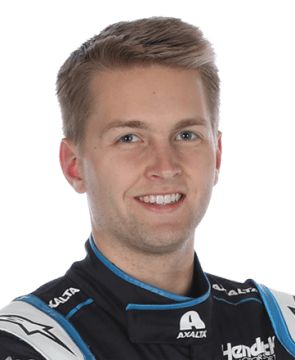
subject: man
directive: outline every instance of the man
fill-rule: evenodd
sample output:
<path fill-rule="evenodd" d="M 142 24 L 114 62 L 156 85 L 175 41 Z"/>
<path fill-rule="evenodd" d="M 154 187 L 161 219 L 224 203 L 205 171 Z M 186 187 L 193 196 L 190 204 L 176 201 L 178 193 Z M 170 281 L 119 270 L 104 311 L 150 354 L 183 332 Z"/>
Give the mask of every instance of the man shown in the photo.
<path fill-rule="evenodd" d="M 202 219 L 209 203 L 213 186 L 217 183 L 221 161 L 221 133 L 218 129 L 219 81 L 212 48 L 199 29 L 176 18 L 153 17 L 130 22 L 122 22 L 111 25 L 73 52 L 58 72 L 57 91 L 62 113 L 65 138 L 61 141 L 60 160 L 65 177 L 77 192 L 87 194 L 92 227 L 91 235 L 86 243 L 87 256 L 84 260 L 73 264 L 66 275 L 39 288 L 31 294 L 17 298 L 0 312 L 0 360 L 17 359 L 170 359 L 291 359 L 295 357 L 295 302 L 292 296 L 273 291 L 250 280 L 240 283 L 204 273 L 194 251 L 194 231 Z"/>

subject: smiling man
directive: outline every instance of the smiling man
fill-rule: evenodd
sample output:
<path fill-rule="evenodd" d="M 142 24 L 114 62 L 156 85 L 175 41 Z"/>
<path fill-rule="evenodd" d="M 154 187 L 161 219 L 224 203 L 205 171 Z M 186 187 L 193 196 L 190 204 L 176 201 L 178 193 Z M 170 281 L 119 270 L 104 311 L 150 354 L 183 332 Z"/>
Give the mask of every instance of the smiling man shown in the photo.
<path fill-rule="evenodd" d="M 221 145 L 221 134 L 215 135 L 210 122 L 210 116 L 200 75 L 194 70 L 183 70 L 152 64 L 144 67 L 111 69 L 93 76 L 89 85 L 92 98 L 92 112 L 89 116 L 85 134 L 85 142 L 82 149 L 77 149 L 70 139 L 64 139 L 61 148 L 61 162 L 65 175 L 76 191 L 87 193 L 91 213 L 92 235 L 98 248 L 112 262 L 129 274 L 133 274 L 142 281 L 179 294 L 184 294 L 190 289 L 193 271 L 194 247 L 194 231 L 206 211 L 213 186 L 216 181 L 220 163 Z"/>
<path fill-rule="evenodd" d="M 77 192 L 87 194 L 92 228 L 86 244 L 87 257 L 82 261 L 74 263 L 64 276 L 42 286 L 31 294 L 17 298 L 0 312 L 0 360 L 15 359 L 108 359 L 116 360 L 163 359 L 175 360 L 188 359 L 292 359 L 295 352 L 294 300 L 292 296 L 271 290 L 250 280 L 240 283 L 204 273 L 194 250 L 194 232 L 206 212 L 213 188 L 217 184 L 221 161 L 221 133 L 218 128 L 219 80 L 212 48 L 199 29 L 176 18 L 153 17 L 129 22 L 122 22 L 111 25 L 71 54 L 59 71 L 57 82 L 57 92 L 62 112 L 64 135 L 60 149 L 60 163 L 66 179 Z"/>

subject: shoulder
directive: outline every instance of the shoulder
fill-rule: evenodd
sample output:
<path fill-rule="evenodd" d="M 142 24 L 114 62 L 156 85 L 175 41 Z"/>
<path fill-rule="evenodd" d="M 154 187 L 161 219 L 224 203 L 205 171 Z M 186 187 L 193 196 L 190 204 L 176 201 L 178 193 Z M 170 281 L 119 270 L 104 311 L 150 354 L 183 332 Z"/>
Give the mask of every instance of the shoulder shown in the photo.
<path fill-rule="evenodd" d="M 39 356 L 39 358 L 32 356 L 28 359 L 36 359 L 37 360 L 45 358 L 60 359 L 84 359 L 87 354 L 89 360 L 93 358 L 78 332 L 67 317 L 67 313 L 77 306 L 78 303 L 87 296 L 67 275 L 43 285 L 31 294 L 19 297 L 0 310 L 0 339 L 4 337 L 9 337 L 12 345 L 16 344 L 22 348 L 34 349 Z"/>
<path fill-rule="evenodd" d="M 240 303 L 253 301 L 262 303 L 258 290 L 254 281 L 249 279 L 244 282 L 239 282 L 223 278 L 215 275 L 207 274 L 208 279 L 211 285 L 212 295 L 215 299 L 232 305 L 236 305 Z"/>
<path fill-rule="evenodd" d="M 289 353 L 295 357 L 295 299 L 294 295 L 272 289 L 264 285 L 260 284 L 256 284 L 258 290 L 263 302 L 277 337 L 283 346 L 287 349 Z"/>
<path fill-rule="evenodd" d="M 84 355 L 79 346 L 84 345 L 79 335 L 73 326 L 61 315 L 56 311 L 52 309 L 45 303 L 37 297 L 33 295 L 28 295 L 16 299 L 0 311 L 0 332 L 8 334 L 16 338 L 18 344 L 22 342 L 29 348 L 33 348 L 39 354 L 46 358 L 50 358 L 55 359 L 59 358 L 72 359 L 83 359 Z"/>
<path fill-rule="evenodd" d="M 209 280 L 211 284 L 212 294 L 213 298 L 218 302 L 234 306 L 248 302 L 249 303 L 259 303 L 263 306 L 253 306 L 249 307 L 253 313 L 253 316 L 258 316 L 258 309 L 266 315 L 270 323 L 277 338 L 283 347 L 295 358 L 295 296 L 290 294 L 272 289 L 253 280 L 249 279 L 244 282 L 238 282 L 226 279 L 213 275 L 207 274 Z"/>

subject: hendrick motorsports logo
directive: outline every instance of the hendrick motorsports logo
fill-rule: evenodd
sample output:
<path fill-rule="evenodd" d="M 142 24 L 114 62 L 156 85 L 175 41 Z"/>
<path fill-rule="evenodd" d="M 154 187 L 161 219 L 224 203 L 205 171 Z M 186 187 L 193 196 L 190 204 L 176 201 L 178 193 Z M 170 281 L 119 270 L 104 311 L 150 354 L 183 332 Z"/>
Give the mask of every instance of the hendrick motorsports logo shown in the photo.
<path fill-rule="evenodd" d="M 177 337 L 177 339 L 184 338 L 204 338 L 207 336 L 207 332 L 205 324 L 201 319 L 199 315 L 196 311 L 188 311 L 181 317 L 180 322 L 180 331 Z"/>
<path fill-rule="evenodd" d="M 273 337 L 268 337 L 267 342 L 262 341 L 260 337 L 256 337 L 256 342 L 252 346 L 240 345 L 233 346 L 228 342 L 226 346 L 222 345 L 223 355 L 229 360 L 237 359 L 248 360 L 275 360 L 276 356 L 274 352 L 275 344 L 275 336 L 271 336 Z"/>

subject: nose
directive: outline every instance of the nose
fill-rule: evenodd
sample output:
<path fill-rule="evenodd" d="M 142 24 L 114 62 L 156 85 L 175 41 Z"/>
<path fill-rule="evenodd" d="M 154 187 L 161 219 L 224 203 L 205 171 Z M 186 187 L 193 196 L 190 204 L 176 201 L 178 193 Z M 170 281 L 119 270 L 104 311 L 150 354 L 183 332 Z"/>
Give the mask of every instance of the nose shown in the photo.
<path fill-rule="evenodd" d="M 175 151 L 168 145 L 164 146 L 154 146 L 150 153 L 150 158 L 148 162 L 148 166 L 146 168 L 146 175 L 149 179 L 153 180 L 158 179 L 171 179 L 182 174 L 181 164 Z"/>

